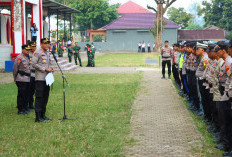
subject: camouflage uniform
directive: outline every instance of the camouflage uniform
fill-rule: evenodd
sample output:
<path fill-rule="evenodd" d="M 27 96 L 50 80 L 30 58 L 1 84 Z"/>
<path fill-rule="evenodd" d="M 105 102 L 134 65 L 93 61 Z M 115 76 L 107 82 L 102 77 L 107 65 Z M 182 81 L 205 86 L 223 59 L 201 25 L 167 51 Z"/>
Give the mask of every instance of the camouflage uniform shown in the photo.
<path fill-rule="evenodd" d="M 78 65 L 77 60 L 78 59 L 80 66 L 82 66 L 80 54 L 80 52 L 79 52 L 81 48 L 79 46 L 75 46 L 74 49 L 74 58 L 76 65 Z"/>
<path fill-rule="evenodd" d="M 72 47 L 68 47 L 68 53 L 69 63 L 73 62 L 72 61 L 73 49 Z"/>

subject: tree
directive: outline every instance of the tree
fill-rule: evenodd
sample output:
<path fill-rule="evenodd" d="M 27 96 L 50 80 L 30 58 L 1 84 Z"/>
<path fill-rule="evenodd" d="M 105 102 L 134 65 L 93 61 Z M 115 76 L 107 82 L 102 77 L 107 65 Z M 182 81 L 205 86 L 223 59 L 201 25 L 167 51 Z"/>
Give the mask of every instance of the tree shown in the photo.
<path fill-rule="evenodd" d="M 148 5 L 147 8 L 153 10 L 156 14 L 156 20 L 154 22 L 154 28 L 150 28 L 150 31 L 153 35 L 156 40 L 155 41 L 155 50 L 158 51 L 159 51 L 159 49 L 162 45 L 162 37 L 163 29 L 165 25 L 168 22 L 163 20 L 163 17 L 167 10 L 176 0 L 167 0 L 165 5 L 162 5 L 166 2 L 163 0 L 154 0 L 157 6 L 158 7 L 153 7 Z"/>
<path fill-rule="evenodd" d="M 56 1 L 67 5 L 80 11 L 81 13 L 76 14 L 73 21 L 76 21 L 77 25 L 78 24 L 80 32 L 81 31 L 85 31 L 89 29 L 98 29 L 108 24 L 118 18 L 117 9 L 119 6 L 119 4 L 114 5 L 110 5 L 108 1 L 106 0 L 60 0 L 56 0 Z"/>
<path fill-rule="evenodd" d="M 231 13 L 232 7 L 232 1 L 230 0 L 212 0 L 212 2 L 210 3 L 206 1 L 203 1 L 202 5 L 205 7 L 200 10 L 199 9 L 199 14 L 204 14 L 205 24 L 205 26 L 212 25 L 214 25 L 227 30 L 230 31 L 232 30 L 232 21 L 231 16 L 232 18 L 232 11 Z"/>
<path fill-rule="evenodd" d="M 168 19 L 182 26 L 182 28 L 184 28 L 188 27 L 188 26 L 190 23 L 193 17 L 193 15 L 189 13 L 188 13 L 183 9 L 185 8 L 177 8 L 179 9 L 172 7 L 168 10 L 167 15 L 170 18 Z"/>
<path fill-rule="evenodd" d="M 197 30 L 203 29 L 203 27 L 202 27 L 198 24 L 191 23 L 184 29 L 188 29 Z"/>

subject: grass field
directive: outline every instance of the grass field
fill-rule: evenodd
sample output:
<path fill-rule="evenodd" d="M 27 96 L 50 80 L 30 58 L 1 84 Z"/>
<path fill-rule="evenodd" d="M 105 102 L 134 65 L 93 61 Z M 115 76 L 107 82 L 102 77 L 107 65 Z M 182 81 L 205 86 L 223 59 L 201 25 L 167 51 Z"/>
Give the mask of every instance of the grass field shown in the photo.
<path fill-rule="evenodd" d="M 108 53 L 101 56 L 97 57 L 96 58 L 95 60 L 97 68 L 98 67 L 144 67 L 146 66 L 150 67 L 154 67 L 154 65 L 151 65 L 145 64 L 146 59 L 157 60 L 158 62 L 159 58 L 159 54 L 157 53 L 132 53 L 128 54 L 112 53 Z M 85 65 L 87 64 L 85 61 L 83 65 Z"/>
<path fill-rule="evenodd" d="M 141 78 L 141 74 L 101 74 L 73 75 L 69 74 L 67 77 L 71 87 L 66 89 L 67 93 L 66 101 L 67 107 L 67 116 L 75 120 L 60 123 L 58 119 L 63 117 L 63 112 L 62 81 L 59 74 L 56 79 L 53 89 L 50 93 L 50 98 L 47 109 L 47 116 L 55 119 L 51 122 L 43 123 L 34 123 L 34 111 L 28 116 L 17 115 L 16 102 L 16 95 L 17 91 L 14 83 L 0 85 L 0 115 L 0 156 L 97 156 L 101 157 L 106 156 L 122 156 L 122 152 L 124 144 L 129 144 L 130 139 L 125 139 L 130 130 L 131 106 L 135 98 Z"/>

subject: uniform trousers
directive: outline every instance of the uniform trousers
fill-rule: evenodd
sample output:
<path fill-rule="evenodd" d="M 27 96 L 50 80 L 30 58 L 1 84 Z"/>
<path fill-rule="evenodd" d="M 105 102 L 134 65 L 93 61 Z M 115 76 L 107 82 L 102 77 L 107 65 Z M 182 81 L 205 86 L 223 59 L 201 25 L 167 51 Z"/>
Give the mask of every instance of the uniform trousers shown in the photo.
<path fill-rule="evenodd" d="M 206 80 L 199 80 L 198 83 L 199 83 L 199 87 L 202 101 L 202 104 L 204 112 L 205 118 L 209 121 L 211 121 L 212 120 L 210 108 L 209 94 L 209 90 L 205 89 L 205 85 L 204 87 L 203 84 L 205 81 Z"/>
<path fill-rule="evenodd" d="M 34 103 L 34 99 L 35 89 L 35 77 L 31 77 L 30 82 L 29 95 L 29 107 L 32 107 Z"/>
<path fill-rule="evenodd" d="M 231 124 L 232 119 L 231 112 L 231 102 L 229 101 L 219 101 L 221 102 L 217 102 L 217 106 L 218 114 L 220 125 L 220 141 L 225 143 L 227 147 L 231 148 L 232 144 L 230 143 L 232 143 L 231 139 L 232 140 L 231 132 L 232 122 Z"/>
<path fill-rule="evenodd" d="M 44 113 L 46 112 L 46 108 L 48 101 L 49 96 L 50 88 L 51 87 L 47 86 L 45 81 L 36 81 L 35 89 L 36 91 L 35 108 L 35 112 L 38 113 Z"/>
<path fill-rule="evenodd" d="M 179 87 L 181 87 L 181 83 L 179 75 L 178 67 L 179 66 L 174 63 L 172 66 L 172 70 L 173 76 L 175 80 L 175 81 Z"/>
<path fill-rule="evenodd" d="M 191 94 L 193 98 L 193 104 L 196 109 L 199 110 L 200 106 L 200 103 L 198 93 L 197 85 L 197 81 L 195 73 L 197 72 L 193 71 L 190 70 L 189 75 L 189 85 L 191 88 Z"/>
<path fill-rule="evenodd" d="M 171 73 L 171 60 L 163 60 L 162 63 L 162 73 L 164 77 L 165 75 L 165 73 L 166 63 L 168 67 L 168 74 L 170 77 Z"/>
<path fill-rule="evenodd" d="M 30 85 L 30 83 L 28 82 L 21 82 L 17 81 L 16 84 L 18 88 L 17 103 L 17 107 L 19 112 L 23 112 L 27 110 L 28 108 L 27 109 L 28 101 L 28 93 Z"/>

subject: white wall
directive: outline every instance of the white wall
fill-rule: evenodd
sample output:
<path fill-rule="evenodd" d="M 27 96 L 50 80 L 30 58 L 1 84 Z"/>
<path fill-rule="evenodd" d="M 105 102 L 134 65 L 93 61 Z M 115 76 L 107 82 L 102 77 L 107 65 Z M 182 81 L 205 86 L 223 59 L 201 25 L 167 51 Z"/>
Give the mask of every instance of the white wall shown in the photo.
<path fill-rule="evenodd" d="M 4 15 L 1 14 L 0 17 L 1 15 L 1 39 L 2 43 L 0 44 L 7 44 L 7 40 L 6 27 L 7 19 L 8 17 Z"/>

